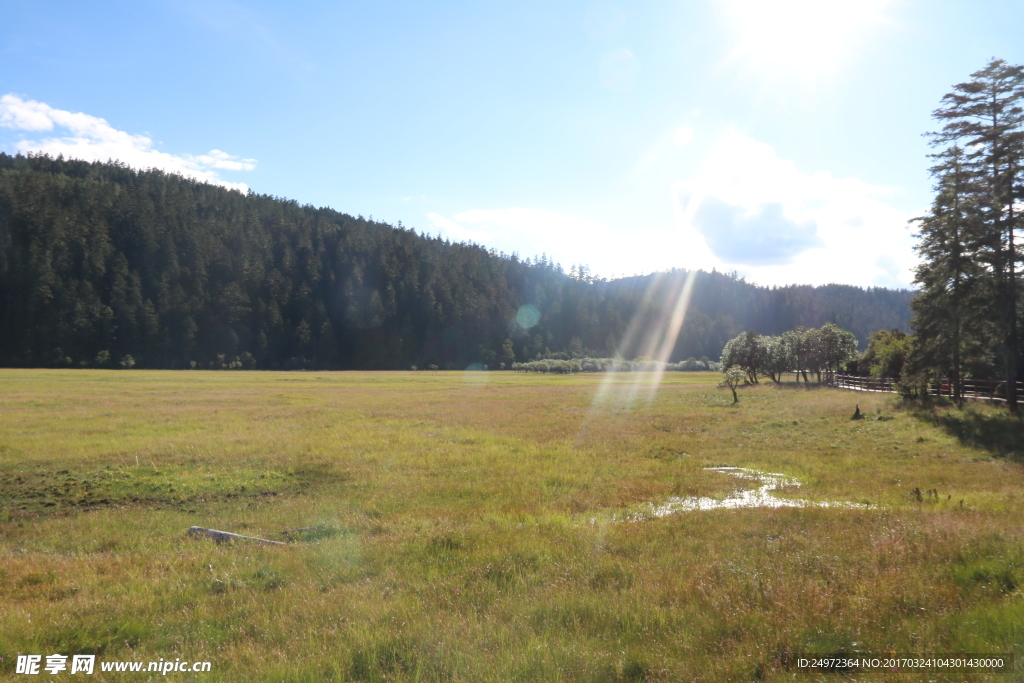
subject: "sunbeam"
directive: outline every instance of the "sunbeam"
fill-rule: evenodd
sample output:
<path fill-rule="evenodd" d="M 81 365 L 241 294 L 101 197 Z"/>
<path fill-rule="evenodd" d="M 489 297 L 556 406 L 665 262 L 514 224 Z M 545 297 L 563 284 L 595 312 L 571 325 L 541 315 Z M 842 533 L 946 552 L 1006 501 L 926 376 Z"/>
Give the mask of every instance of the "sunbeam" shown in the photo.
<path fill-rule="evenodd" d="M 622 359 L 629 355 L 651 361 L 651 371 L 625 373 L 626 381 L 619 381 L 619 373 L 612 371 L 606 373 L 593 400 L 593 408 L 610 400 L 630 405 L 641 395 L 648 404 L 654 399 L 663 377 L 666 367 L 684 324 L 687 310 L 691 300 L 696 271 L 689 270 L 683 278 L 678 272 L 660 273 L 653 276 L 617 350 L 617 359 Z"/>

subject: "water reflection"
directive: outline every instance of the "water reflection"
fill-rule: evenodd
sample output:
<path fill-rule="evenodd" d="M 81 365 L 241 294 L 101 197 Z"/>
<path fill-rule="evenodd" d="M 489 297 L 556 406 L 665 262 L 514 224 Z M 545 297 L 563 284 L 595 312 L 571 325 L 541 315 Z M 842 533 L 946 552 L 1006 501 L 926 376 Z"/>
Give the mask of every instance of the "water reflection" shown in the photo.
<path fill-rule="evenodd" d="M 662 517 L 682 512 L 712 510 L 718 509 L 806 507 L 846 508 L 857 507 L 854 503 L 830 501 L 813 501 L 789 498 L 780 498 L 774 494 L 780 489 L 800 486 L 800 482 L 785 475 L 737 467 L 716 467 L 707 469 L 758 483 L 757 488 L 736 490 L 722 499 L 696 496 L 672 497 L 658 503 L 648 503 L 625 518 L 632 520 L 637 520 Z"/>

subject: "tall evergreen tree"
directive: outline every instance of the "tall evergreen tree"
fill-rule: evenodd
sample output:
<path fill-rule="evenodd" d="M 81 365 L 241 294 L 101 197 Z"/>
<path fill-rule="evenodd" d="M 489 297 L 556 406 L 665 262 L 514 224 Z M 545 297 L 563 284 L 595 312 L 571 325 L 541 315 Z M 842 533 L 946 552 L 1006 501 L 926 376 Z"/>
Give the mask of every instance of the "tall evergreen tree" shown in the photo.
<path fill-rule="evenodd" d="M 962 148 L 954 144 L 933 155 L 937 162 L 930 170 L 934 178 L 936 195 L 928 214 L 917 220 L 919 242 L 916 249 L 923 259 L 915 272 L 920 292 L 911 305 L 915 313 L 910 325 L 917 331 L 919 362 L 951 377 L 955 399 L 962 403 L 963 352 L 966 346 L 977 350 L 979 337 L 985 334 L 983 319 L 976 314 L 984 308 L 984 269 L 975 256 L 984 244 L 986 233 L 971 162 Z M 942 144 L 939 136 L 935 143 Z"/>
<path fill-rule="evenodd" d="M 934 112 L 934 118 L 946 123 L 934 139 L 951 143 L 966 150 L 982 220 L 975 258 L 988 269 L 990 289 L 988 317 L 999 324 L 1000 350 L 1006 383 L 1006 398 L 1011 411 L 1016 412 L 1018 400 L 1016 386 L 1020 352 L 1018 324 L 1018 302 L 1020 297 L 1019 262 L 1016 233 L 1024 227 L 1015 205 L 1019 201 L 1024 146 L 1024 68 L 993 58 L 986 67 L 972 74 L 971 80 L 957 85 L 943 98 L 941 107 Z"/>

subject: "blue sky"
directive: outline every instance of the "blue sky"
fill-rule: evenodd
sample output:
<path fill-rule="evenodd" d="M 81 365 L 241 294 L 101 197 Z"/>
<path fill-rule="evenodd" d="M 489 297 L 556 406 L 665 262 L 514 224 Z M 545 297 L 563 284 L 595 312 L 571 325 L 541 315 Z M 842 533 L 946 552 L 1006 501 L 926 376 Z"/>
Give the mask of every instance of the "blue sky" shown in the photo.
<path fill-rule="evenodd" d="M 178 0 L 146 3 L 5 3 L 0 28 L 0 148 L 7 152 L 37 150 L 165 168 L 227 184 L 476 242 L 525 257 L 545 252 L 564 266 L 586 263 L 594 274 L 608 277 L 678 267 L 734 270 L 761 284 L 841 282 L 862 285 L 907 286 L 915 258 L 906 221 L 926 208 L 931 198 L 925 132 L 942 95 L 993 56 L 1024 63 L 1024 3 L 1018 1 L 880 0 L 679 0 L 675 2 L 275 3 Z"/>

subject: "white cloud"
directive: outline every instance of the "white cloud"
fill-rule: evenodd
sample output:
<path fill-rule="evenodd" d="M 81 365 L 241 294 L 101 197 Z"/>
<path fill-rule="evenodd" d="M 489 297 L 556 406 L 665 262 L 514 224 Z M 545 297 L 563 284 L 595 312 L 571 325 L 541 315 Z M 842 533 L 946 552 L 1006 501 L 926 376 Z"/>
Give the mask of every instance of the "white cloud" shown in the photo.
<path fill-rule="evenodd" d="M 186 158 L 198 164 L 212 168 L 227 170 L 242 171 L 249 171 L 255 169 L 255 159 L 242 159 L 226 153 L 220 150 L 215 149 L 210 151 L 208 155 L 201 155 L 197 156 L 187 155 Z"/>
<path fill-rule="evenodd" d="M 883 200 L 894 189 L 874 186 L 853 178 L 839 179 L 826 172 L 804 173 L 792 161 L 781 158 L 772 147 L 729 128 L 711 152 L 704 167 L 696 177 L 673 185 L 679 244 L 687 247 L 689 266 L 733 269 L 762 284 L 824 284 L 833 282 L 870 286 L 910 286 L 915 259 L 912 234 L 906 225 L 912 215 L 895 209 Z"/>
<path fill-rule="evenodd" d="M 908 287 L 912 282 L 912 271 L 917 262 L 912 233 L 906 225 L 912 215 L 886 203 L 895 188 L 874 186 L 854 178 L 837 178 L 827 171 L 807 173 L 790 160 L 780 157 L 773 147 L 730 129 L 715 143 L 689 179 L 671 184 L 674 160 L 667 154 L 656 167 L 648 158 L 625 175 L 645 191 L 631 196 L 625 188 L 606 197 L 603 208 L 591 207 L 600 220 L 584 215 L 528 207 L 427 214 L 432 227 L 454 241 L 470 241 L 507 252 L 530 256 L 544 253 L 564 265 L 587 264 L 596 275 L 608 277 L 679 268 L 734 271 L 761 285 L 845 283 L 862 286 Z M 657 204 L 674 210 L 674 221 L 664 219 Z M 676 148 L 668 134 L 660 143 L 664 149 Z"/>
<path fill-rule="evenodd" d="M 437 229 L 449 239 L 458 242 L 475 242 L 483 245 L 491 236 L 470 228 L 465 228 L 461 224 L 438 213 L 431 212 L 426 215 L 432 226 Z"/>
<path fill-rule="evenodd" d="M 685 146 L 692 141 L 694 132 L 692 127 L 684 125 L 676 129 L 673 136 L 674 144 L 680 147 Z"/>
<path fill-rule="evenodd" d="M 427 215 L 433 227 L 455 241 L 473 242 L 509 253 L 516 252 L 524 256 L 547 254 L 567 267 L 573 263 L 587 263 L 593 265 L 593 260 L 587 260 L 613 243 L 611 230 L 606 225 L 571 214 L 562 214 L 542 209 L 528 208 L 508 208 L 491 210 L 469 210 L 447 217 L 435 212 Z"/>
<path fill-rule="evenodd" d="M 246 184 L 223 181 L 216 170 L 242 171 L 253 170 L 257 160 L 240 158 L 215 149 L 204 155 L 174 155 L 154 149 L 152 140 L 148 137 L 117 130 L 102 118 L 56 109 L 44 103 L 20 98 L 12 94 L 0 96 L 0 127 L 27 132 L 58 132 L 55 136 L 38 139 L 22 139 L 13 144 L 15 151 L 23 153 L 33 152 L 92 161 L 116 160 L 139 169 L 155 168 L 223 186 L 243 192 L 249 191 Z"/>

